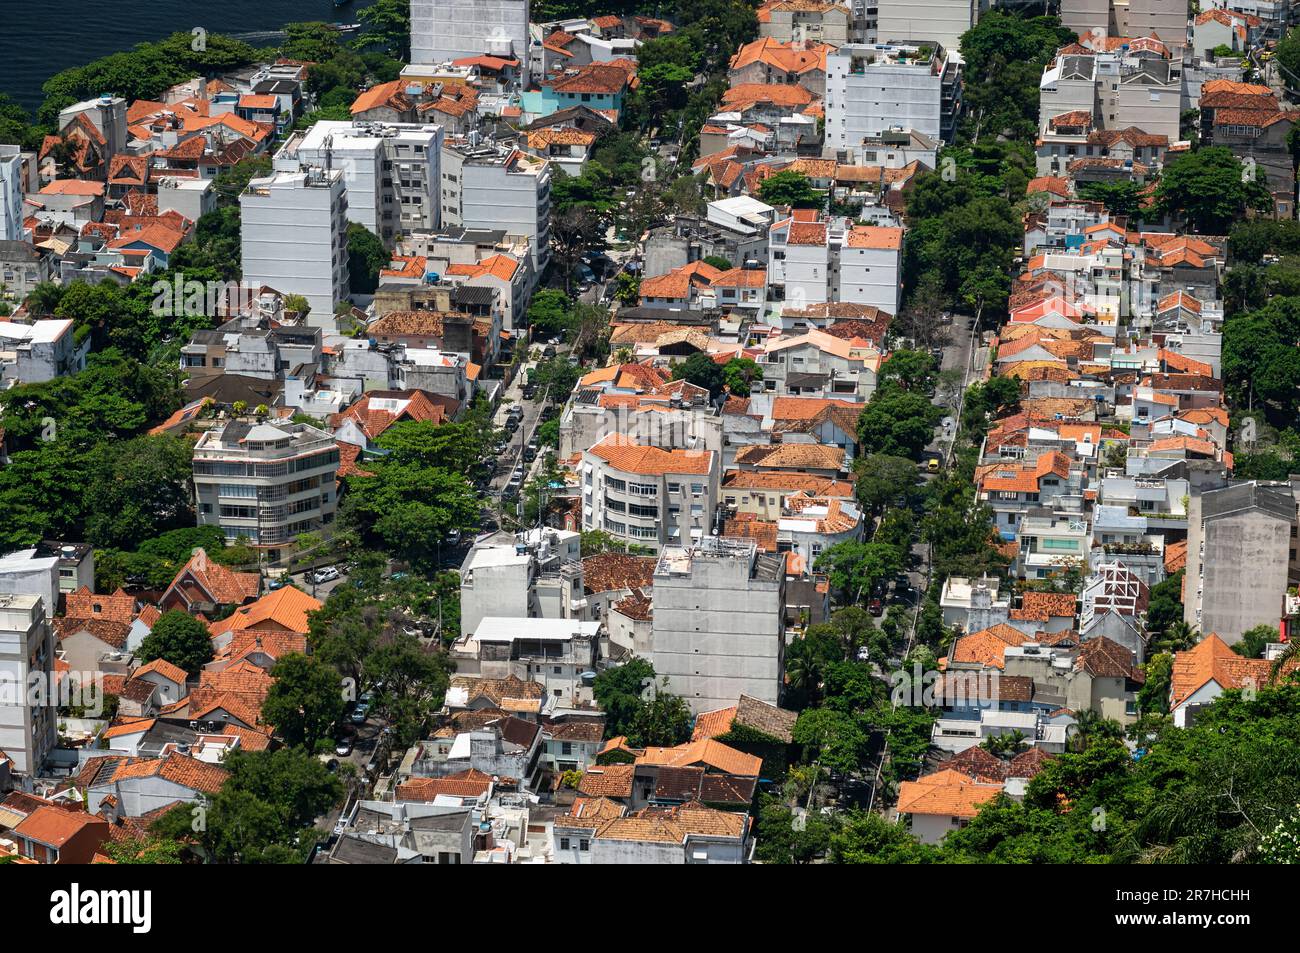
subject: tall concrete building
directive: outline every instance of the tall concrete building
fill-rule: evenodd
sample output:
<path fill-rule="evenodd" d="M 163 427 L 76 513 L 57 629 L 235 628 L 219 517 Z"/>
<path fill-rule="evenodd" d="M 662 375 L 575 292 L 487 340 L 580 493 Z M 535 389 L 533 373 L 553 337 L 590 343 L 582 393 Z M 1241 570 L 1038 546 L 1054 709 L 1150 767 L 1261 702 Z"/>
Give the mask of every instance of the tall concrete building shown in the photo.
<path fill-rule="evenodd" d="M 466 636 L 474 632 L 483 618 L 490 616 L 509 618 L 577 618 L 584 598 L 580 538 L 577 532 L 544 528 L 516 535 L 500 531 L 476 540 L 461 565 L 461 635 Z"/>
<path fill-rule="evenodd" d="M 1155 36 L 1167 45 L 1175 56 L 1179 56 L 1186 45 L 1188 25 L 1188 4 L 1183 0 L 1061 0 L 1060 17 L 1063 25 L 1078 34 L 1082 40 L 1109 36 L 1137 38 Z M 1224 0 L 1211 0 L 1200 5 L 1202 9 L 1224 5 Z"/>
<path fill-rule="evenodd" d="M 1290 484 L 1252 481 L 1190 495 L 1188 506 L 1188 545 L 1183 597 L 1185 621 L 1206 635 L 1215 633 L 1232 645 L 1250 628 L 1263 624 L 1276 627 L 1283 613 L 1296 524 L 1296 502 Z"/>
<path fill-rule="evenodd" d="M 531 244 L 534 274 L 541 274 L 549 260 L 551 196 L 551 172 L 549 162 L 517 151 L 465 144 L 448 144 L 443 151 L 442 205 L 444 225 L 461 225 L 468 229 L 501 230 L 506 237 L 525 237 Z"/>
<path fill-rule="evenodd" d="M 198 525 L 217 525 L 230 542 L 245 537 L 251 545 L 267 550 L 268 558 L 275 559 L 300 533 L 317 532 L 333 521 L 337 505 L 336 478 L 340 454 L 331 434 L 302 423 L 251 423 L 245 420 L 232 420 L 220 429 L 207 431 L 198 439 L 193 452 L 193 467 Z"/>
<path fill-rule="evenodd" d="M 24 221 L 22 167 L 23 163 L 20 146 L 0 144 L 0 241 L 20 241 L 24 233 Z"/>
<path fill-rule="evenodd" d="M 517 59 L 524 84 L 528 83 L 530 0 L 410 0 L 411 31 L 411 64 L 437 65 L 447 61 L 487 54 L 499 57 Z"/>
<path fill-rule="evenodd" d="M 1082 37 L 1109 35 L 1111 20 L 1110 0 L 1060 0 L 1060 18 L 1063 25 Z"/>
<path fill-rule="evenodd" d="M 652 663 L 657 674 L 668 679 L 667 689 L 683 698 L 695 714 L 734 705 L 742 693 L 772 704 L 779 704 L 783 677 L 784 645 L 785 555 L 760 553 L 754 540 L 707 537 L 691 547 L 666 547 L 661 554 L 653 576 Z"/>
<path fill-rule="evenodd" d="M 275 166 L 278 171 L 295 172 L 311 167 L 342 169 L 347 192 L 349 219 L 366 227 L 391 247 L 397 235 L 440 228 L 440 162 L 443 138 L 442 126 L 431 124 L 403 123 L 364 123 L 325 120 L 291 136 L 276 155 Z"/>
<path fill-rule="evenodd" d="M 876 36 L 878 41 L 884 43 L 901 43 L 936 42 L 954 51 L 959 48 L 961 35 L 975 25 L 981 12 L 988 7 L 988 0 L 878 0 Z"/>
<path fill-rule="evenodd" d="M 961 100 L 961 61 L 944 49 L 915 44 L 848 44 L 827 56 L 825 154 L 832 157 L 844 151 L 846 161 L 860 161 L 864 140 L 878 140 L 884 132 L 913 130 L 929 137 L 951 141 Z"/>
<path fill-rule="evenodd" d="M 346 231 L 349 211 L 343 170 L 313 168 L 297 172 L 277 172 L 270 176 L 252 180 L 240 199 L 243 282 L 254 287 L 265 285 L 285 294 L 304 295 L 310 306 L 309 325 L 334 330 L 334 305 L 347 297 L 349 281 Z"/>
<path fill-rule="evenodd" d="M 35 594 L 0 594 L 0 748 L 13 762 L 12 771 L 29 777 L 39 769 L 57 742 L 57 711 L 53 695 L 55 642 L 44 597 Z"/>

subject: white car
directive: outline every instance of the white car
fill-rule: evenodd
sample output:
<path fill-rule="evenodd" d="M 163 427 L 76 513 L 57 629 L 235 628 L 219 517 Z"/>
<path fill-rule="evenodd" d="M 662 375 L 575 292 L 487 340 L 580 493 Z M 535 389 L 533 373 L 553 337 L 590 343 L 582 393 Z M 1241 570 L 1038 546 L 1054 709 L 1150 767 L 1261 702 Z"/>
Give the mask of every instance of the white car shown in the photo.
<path fill-rule="evenodd" d="M 332 581 L 340 578 L 341 573 L 337 568 L 332 566 L 317 570 L 313 575 L 312 579 L 316 584 L 320 584 Z"/>

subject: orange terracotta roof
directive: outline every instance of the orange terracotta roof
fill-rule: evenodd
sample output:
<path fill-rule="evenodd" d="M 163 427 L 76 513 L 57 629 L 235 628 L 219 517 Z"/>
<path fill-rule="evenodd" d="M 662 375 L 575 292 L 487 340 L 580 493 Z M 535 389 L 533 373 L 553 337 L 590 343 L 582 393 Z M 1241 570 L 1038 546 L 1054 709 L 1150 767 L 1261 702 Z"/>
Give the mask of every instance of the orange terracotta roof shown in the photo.
<path fill-rule="evenodd" d="M 1030 641 L 1030 637 L 1006 623 L 998 623 L 993 626 L 962 637 L 956 641 L 951 658 L 952 663 L 966 663 L 1001 669 L 1005 667 L 1004 656 L 1005 648 L 1022 645 L 1025 641 Z"/>
<path fill-rule="evenodd" d="M 976 817 L 980 806 L 994 799 L 1002 790 L 1002 785 L 981 783 L 956 770 L 942 770 L 914 781 L 904 781 L 899 787 L 897 808 L 898 814 L 913 814 L 968 818 Z"/>
<path fill-rule="evenodd" d="M 611 466 L 623 472 L 647 475 L 680 474 L 703 475 L 710 473 L 713 466 L 714 456 L 712 451 L 671 450 L 637 444 L 618 434 L 611 434 L 591 448 L 588 452 L 609 462 Z"/>
<path fill-rule="evenodd" d="M 1237 689 L 1250 685 L 1261 687 L 1269 683 L 1273 663 L 1265 659 L 1251 659 L 1237 655 L 1216 633 L 1211 633 L 1190 650 L 1175 653 L 1171 679 L 1171 702 L 1173 707 L 1179 706 L 1203 687 L 1212 681 L 1224 690 Z"/>
<path fill-rule="evenodd" d="M 652 764 L 672 766 L 700 765 L 730 774 L 747 777 L 757 777 L 761 770 L 762 760 L 756 756 L 742 752 L 709 738 L 701 741 L 694 741 L 674 747 L 647 747 L 644 753 L 637 758 L 636 764 Z"/>
<path fill-rule="evenodd" d="M 210 631 L 215 635 L 251 628 L 281 628 L 293 632 L 304 633 L 308 631 L 308 614 L 319 609 L 322 603 L 294 586 L 286 586 L 266 595 L 251 604 L 238 608 L 228 617 L 210 625 Z"/>

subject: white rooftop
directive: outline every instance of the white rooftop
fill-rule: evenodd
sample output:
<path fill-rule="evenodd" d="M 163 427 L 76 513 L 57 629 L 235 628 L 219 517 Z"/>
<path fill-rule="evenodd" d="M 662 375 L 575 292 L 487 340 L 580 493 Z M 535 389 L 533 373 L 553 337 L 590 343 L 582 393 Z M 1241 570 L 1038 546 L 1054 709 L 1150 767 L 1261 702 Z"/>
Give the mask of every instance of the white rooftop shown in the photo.
<path fill-rule="evenodd" d="M 516 640 L 536 640 L 567 641 L 580 636 L 596 637 L 600 628 L 600 622 L 564 619 L 514 618 L 488 616 L 482 619 L 471 638 L 477 641 L 500 642 L 512 642 Z"/>

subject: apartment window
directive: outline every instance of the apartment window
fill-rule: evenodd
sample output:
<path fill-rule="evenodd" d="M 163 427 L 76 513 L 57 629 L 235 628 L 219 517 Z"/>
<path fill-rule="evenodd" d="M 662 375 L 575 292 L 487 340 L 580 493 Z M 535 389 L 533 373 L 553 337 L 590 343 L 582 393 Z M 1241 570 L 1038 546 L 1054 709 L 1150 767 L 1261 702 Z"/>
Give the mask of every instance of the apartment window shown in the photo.
<path fill-rule="evenodd" d="M 562 742 L 561 747 L 562 755 L 572 755 L 572 742 Z"/>
<path fill-rule="evenodd" d="M 566 837 L 560 837 L 560 849 L 566 851 L 570 849 L 570 838 Z"/>
<path fill-rule="evenodd" d="M 681 486 L 679 483 L 671 482 L 667 484 L 667 492 L 671 494 L 676 494 L 681 492 Z"/>
<path fill-rule="evenodd" d="M 581 838 L 579 842 L 579 852 L 587 852 L 589 849 L 589 840 L 585 838 Z"/>
<path fill-rule="evenodd" d="M 657 495 L 658 487 L 652 484 L 638 484 L 635 483 L 627 485 L 627 492 L 632 495 L 651 496 Z"/>

